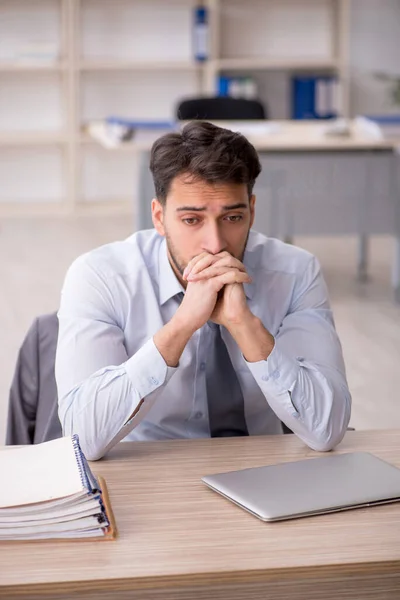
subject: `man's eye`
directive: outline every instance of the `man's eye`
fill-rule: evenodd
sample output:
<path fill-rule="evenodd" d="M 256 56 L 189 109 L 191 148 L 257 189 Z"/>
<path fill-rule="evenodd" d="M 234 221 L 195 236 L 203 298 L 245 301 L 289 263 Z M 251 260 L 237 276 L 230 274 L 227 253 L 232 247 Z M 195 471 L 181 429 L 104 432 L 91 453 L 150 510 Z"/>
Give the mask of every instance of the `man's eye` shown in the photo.
<path fill-rule="evenodd" d="M 187 219 L 183 219 L 183 222 L 188 225 L 193 225 L 197 224 L 198 220 L 197 218 L 185 218 Z"/>
<path fill-rule="evenodd" d="M 231 215 L 226 217 L 229 222 L 234 223 L 239 221 L 243 219 L 242 215 Z"/>

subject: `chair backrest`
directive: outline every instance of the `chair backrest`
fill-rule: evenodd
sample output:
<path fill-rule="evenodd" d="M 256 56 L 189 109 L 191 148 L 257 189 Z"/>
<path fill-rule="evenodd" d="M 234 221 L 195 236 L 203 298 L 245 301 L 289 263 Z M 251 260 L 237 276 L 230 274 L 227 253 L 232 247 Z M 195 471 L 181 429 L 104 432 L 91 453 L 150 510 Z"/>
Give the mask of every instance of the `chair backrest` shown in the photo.
<path fill-rule="evenodd" d="M 266 111 L 264 107 L 259 100 L 251 100 L 238 98 L 224 97 L 201 97 L 182 100 L 177 108 L 177 118 L 181 120 L 253 120 L 257 119 L 260 120 L 267 118 Z"/>
<path fill-rule="evenodd" d="M 58 320 L 56 312 L 36 318 L 29 330 L 20 349 L 9 396 L 9 407 L 6 440 L 7 445 L 42 443 L 62 436 L 61 424 L 58 418 L 58 405 L 57 390 L 55 378 L 55 360 L 58 335 Z"/>

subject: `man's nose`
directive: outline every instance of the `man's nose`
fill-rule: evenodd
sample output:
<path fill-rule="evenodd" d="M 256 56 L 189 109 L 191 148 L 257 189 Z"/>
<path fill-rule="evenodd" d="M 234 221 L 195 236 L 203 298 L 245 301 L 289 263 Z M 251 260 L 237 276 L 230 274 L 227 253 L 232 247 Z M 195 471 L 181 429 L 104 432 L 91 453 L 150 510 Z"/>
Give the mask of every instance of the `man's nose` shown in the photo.
<path fill-rule="evenodd" d="M 205 232 L 205 236 L 203 240 L 202 249 L 212 254 L 217 254 L 225 250 L 227 246 L 226 242 L 221 234 L 218 224 L 210 224 Z"/>

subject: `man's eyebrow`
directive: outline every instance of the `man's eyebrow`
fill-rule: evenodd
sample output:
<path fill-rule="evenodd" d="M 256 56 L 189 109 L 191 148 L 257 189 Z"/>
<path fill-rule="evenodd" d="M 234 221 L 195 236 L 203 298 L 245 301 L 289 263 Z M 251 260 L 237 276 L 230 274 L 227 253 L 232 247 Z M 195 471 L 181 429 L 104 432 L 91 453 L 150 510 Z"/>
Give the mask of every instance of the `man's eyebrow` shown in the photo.
<path fill-rule="evenodd" d="M 206 211 L 206 207 L 185 206 L 184 206 L 183 207 L 179 207 L 175 210 L 178 212 L 187 211 L 199 212 L 202 211 Z"/>
<path fill-rule="evenodd" d="M 222 208 L 227 211 L 231 210 L 240 209 L 244 209 L 248 208 L 249 205 L 246 203 L 238 203 L 236 204 L 224 206 Z"/>
<path fill-rule="evenodd" d="M 181 207 L 179 207 L 175 210 L 178 212 L 188 211 L 189 212 L 203 212 L 207 210 L 207 207 L 185 206 Z M 248 208 L 248 204 L 244 203 L 238 203 L 236 204 L 223 206 L 222 208 L 224 211 L 228 211 L 238 209 L 244 209 Z"/>

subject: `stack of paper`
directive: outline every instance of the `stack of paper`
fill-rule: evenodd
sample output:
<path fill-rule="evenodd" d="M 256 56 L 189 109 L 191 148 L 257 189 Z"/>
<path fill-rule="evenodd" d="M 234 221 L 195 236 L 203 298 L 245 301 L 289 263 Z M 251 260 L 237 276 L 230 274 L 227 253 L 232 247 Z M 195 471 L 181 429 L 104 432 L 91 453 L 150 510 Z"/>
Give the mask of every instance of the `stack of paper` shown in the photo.
<path fill-rule="evenodd" d="M 20 540 L 54 538 L 112 538 L 116 534 L 104 480 L 94 477 L 80 448 L 77 436 L 62 438 L 36 445 L 4 449 L 0 451 L 0 469 L 1 477 L 0 500 L 0 540 Z"/>

